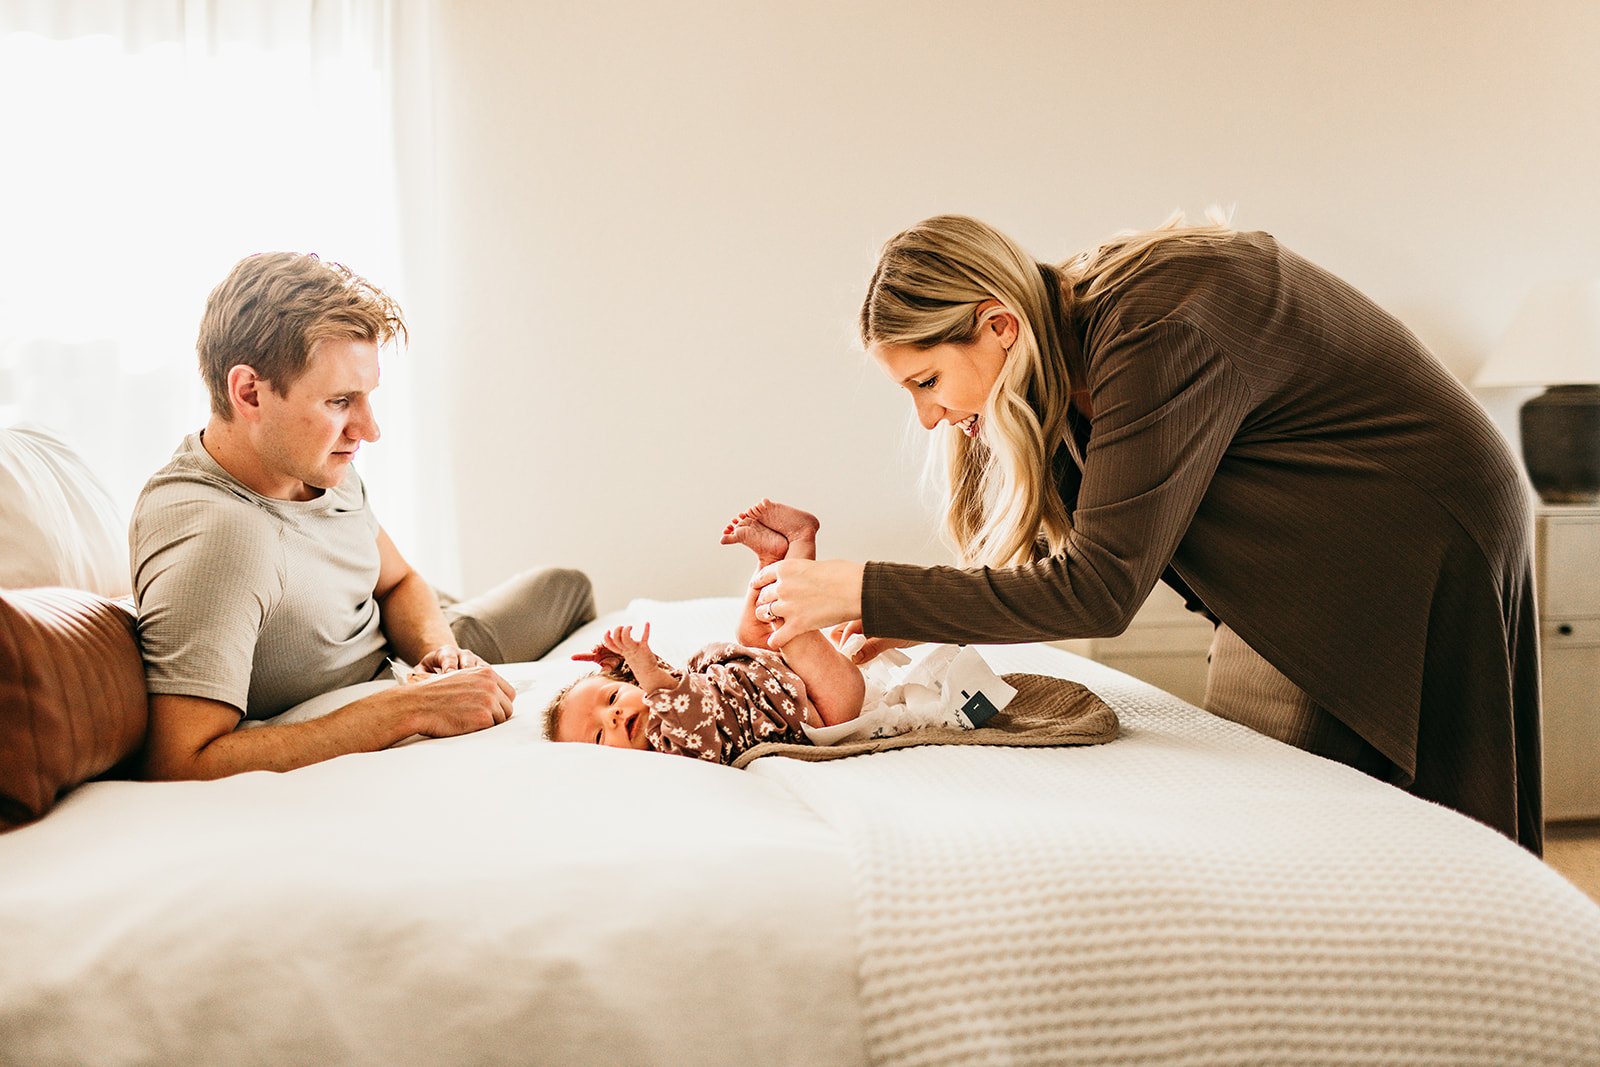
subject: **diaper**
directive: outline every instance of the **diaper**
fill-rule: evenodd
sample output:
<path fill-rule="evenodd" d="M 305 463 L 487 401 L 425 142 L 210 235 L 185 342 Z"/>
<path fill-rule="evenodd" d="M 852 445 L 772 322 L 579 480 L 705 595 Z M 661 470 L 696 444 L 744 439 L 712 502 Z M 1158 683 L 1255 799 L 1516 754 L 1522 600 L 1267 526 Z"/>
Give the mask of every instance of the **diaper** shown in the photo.
<path fill-rule="evenodd" d="M 802 726 L 812 744 L 826 746 L 849 740 L 884 738 L 931 726 L 970 729 L 980 726 L 1009 703 L 1017 691 L 993 672 L 974 647 L 940 645 L 915 662 L 898 650 L 888 650 L 861 668 L 867 685 L 862 712 L 855 720 L 828 727 Z M 858 633 L 841 648 L 846 655 L 852 654 L 865 639 Z"/>

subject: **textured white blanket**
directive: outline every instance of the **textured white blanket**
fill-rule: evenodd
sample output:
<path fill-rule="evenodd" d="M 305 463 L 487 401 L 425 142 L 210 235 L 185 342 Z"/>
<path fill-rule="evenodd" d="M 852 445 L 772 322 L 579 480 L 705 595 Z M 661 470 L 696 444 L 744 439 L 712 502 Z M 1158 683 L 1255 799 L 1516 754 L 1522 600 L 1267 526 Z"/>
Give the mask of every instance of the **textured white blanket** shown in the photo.
<path fill-rule="evenodd" d="M 1526 852 L 1487 828 L 1333 763 L 1288 748 L 1108 670 L 1034 646 L 983 651 L 996 669 L 1068 673 L 1097 691 L 1120 715 L 1123 737 L 1107 746 L 1047 750 L 928 747 L 897 751 L 830 763 L 759 759 L 751 771 L 781 782 L 844 834 L 850 845 L 857 893 L 863 1010 L 870 1058 L 875 1063 L 1364 1064 L 1600 1064 L 1600 908 Z"/>
<path fill-rule="evenodd" d="M 539 741 L 539 709 L 582 668 L 564 660 L 616 622 L 652 620 L 654 645 L 671 661 L 733 630 L 735 599 L 636 605 L 575 635 L 551 663 L 505 667 L 522 692 L 513 719 L 488 731 L 337 759 L 298 771 L 193 783 L 99 782 L 72 792 L 46 820 L 0 837 L 0 1067 L 144 1063 L 842 1065 L 874 1063 L 1373 1064 L 1600 1064 L 1600 907 L 1495 832 L 1346 769 L 1281 745 L 1075 656 L 1040 646 L 981 650 L 995 670 L 1063 674 L 1098 690 L 1122 719 L 1118 740 L 1083 748 L 922 747 L 816 763 L 767 757 L 743 771 L 676 757 Z"/>

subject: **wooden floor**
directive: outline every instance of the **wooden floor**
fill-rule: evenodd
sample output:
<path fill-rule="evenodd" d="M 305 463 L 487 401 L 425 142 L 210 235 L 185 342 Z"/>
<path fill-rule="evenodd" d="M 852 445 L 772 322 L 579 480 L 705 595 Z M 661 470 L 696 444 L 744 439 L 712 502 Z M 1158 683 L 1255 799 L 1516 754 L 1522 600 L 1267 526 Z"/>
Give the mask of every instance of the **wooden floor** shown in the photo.
<path fill-rule="evenodd" d="M 1589 895 L 1593 899 L 1600 903 L 1600 822 L 1550 824 L 1546 827 L 1544 857 L 1547 863 Z"/>

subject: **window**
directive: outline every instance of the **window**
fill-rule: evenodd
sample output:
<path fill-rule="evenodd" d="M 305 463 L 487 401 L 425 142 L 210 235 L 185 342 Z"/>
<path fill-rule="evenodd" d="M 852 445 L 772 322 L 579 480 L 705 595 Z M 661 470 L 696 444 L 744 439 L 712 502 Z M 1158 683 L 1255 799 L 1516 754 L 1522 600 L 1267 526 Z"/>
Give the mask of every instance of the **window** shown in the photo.
<path fill-rule="evenodd" d="M 238 259 L 255 251 L 308 251 L 345 263 L 406 303 L 402 273 L 393 98 L 394 14 L 382 0 L 218 2 L 120 2 L 0 5 L 0 139 L 7 161 L 0 179 L 0 423 L 33 422 L 58 431 L 76 446 L 127 515 L 144 481 L 207 416 L 208 403 L 195 368 L 194 339 L 206 296 Z M 414 454 L 408 357 L 390 354 L 377 404 L 386 439 L 361 461 L 381 519 L 404 551 L 421 518 L 407 472 Z"/>

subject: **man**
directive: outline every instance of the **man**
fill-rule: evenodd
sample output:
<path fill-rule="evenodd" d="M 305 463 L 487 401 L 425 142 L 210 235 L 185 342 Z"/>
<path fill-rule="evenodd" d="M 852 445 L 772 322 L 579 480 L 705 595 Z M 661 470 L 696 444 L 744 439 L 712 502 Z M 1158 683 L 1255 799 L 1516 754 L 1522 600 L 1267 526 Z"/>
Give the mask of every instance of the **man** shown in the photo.
<path fill-rule="evenodd" d="M 511 715 L 514 691 L 487 663 L 536 658 L 595 614 L 590 583 L 580 571 L 531 571 L 475 600 L 442 610 L 436 592 L 406 562 L 370 510 L 362 481 L 350 465 L 361 445 L 380 438 L 370 399 L 379 382 L 379 349 L 405 329 L 400 309 L 386 294 L 341 266 L 306 255 L 274 252 L 243 259 L 209 297 L 197 344 L 201 371 L 210 392 L 211 414 L 204 430 L 185 439 L 167 465 L 150 479 L 135 506 L 130 535 L 133 579 L 151 706 L 145 772 L 152 779 L 210 779 L 250 770 L 290 770 L 350 752 L 379 750 L 409 735 L 450 736 L 490 727 Z M 388 689 L 310 721 L 240 731 L 243 720 L 269 718 L 315 695 L 384 675 L 391 655 L 443 677 Z"/>

